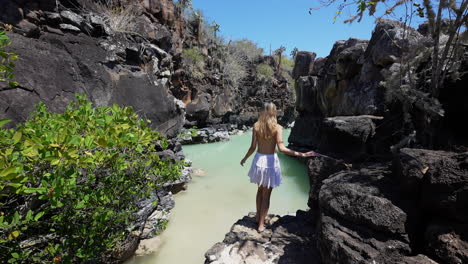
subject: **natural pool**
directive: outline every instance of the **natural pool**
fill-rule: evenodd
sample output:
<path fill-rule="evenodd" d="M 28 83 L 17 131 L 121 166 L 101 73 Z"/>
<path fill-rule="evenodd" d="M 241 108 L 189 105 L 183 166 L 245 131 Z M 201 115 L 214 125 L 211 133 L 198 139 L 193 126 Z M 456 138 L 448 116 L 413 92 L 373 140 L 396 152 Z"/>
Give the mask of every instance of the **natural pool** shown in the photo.
<path fill-rule="evenodd" d="M 176 206 L 172 211 L 168 227 L 161 235 L 158 240 L 160 244 L 157 254 L 133 259 L 129 264 L 174 264 L 178 263 L 191 264 L 199 264 L 204 263 L 204 254 L 212 245 L 223 240 L 233 223 L 255 209 L 255 196 L 257 187 L 249 182 L 247 174 L 253 156 L 251 156 L 243 168 L 239 164 L 250 144 L 251 131 L 239 136 L 232 136 L 230 141 L 218 143 L 184 146 L 184 151 L 188 159 L 193 161 L 194 174 L 187 191 L 179 193 L 175 197 Z M 282 185 L 272 192 L 270 213 L 281 214 L 293 213 L 299 209 L 306 209 L 309 189 L 309 185 L 305 166 L 295 159 L 280 153 L 283 181 Z M 283 134 L 285 143 L 289 135 L 288 129 Z"/>

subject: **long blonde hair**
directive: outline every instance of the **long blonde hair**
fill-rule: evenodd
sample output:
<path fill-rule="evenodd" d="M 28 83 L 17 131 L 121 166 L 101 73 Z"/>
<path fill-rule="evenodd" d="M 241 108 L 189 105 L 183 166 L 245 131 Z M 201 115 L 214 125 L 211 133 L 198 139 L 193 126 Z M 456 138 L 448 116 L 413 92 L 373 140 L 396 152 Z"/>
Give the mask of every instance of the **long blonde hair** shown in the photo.
<path fill-rule="evenodd" d="M 277 129 L 277 117 L 276 119 L 277 112 L 275 104 L 271 103 L 265 103 L 263 112 L 261 114 L 258 120 L 255 124 L 254 127 L 257 132 L 259 137 L 264 139 L 268 139 L 273 138 L 275 134 Z"/>

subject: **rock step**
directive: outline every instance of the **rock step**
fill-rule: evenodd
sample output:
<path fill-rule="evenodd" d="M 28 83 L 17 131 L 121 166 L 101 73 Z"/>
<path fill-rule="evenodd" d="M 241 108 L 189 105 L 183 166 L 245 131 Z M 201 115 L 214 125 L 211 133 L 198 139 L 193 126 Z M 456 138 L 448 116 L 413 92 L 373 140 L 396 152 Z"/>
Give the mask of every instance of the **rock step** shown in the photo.
<path fill-rule="evenodd" d="M 315 230 L 310 217 L 307 212 L 298 210 L 296 215 L 287 215 L 283 216 L 273 215 L 268 215 L 266 219 L 266 230 L 260 233 L 256 230 L 257 226 L 255 218 L 255 213 L 250 213 L 246 216 L 235 223 L 223 241 L 216 244 L 205 254 L 205 264 L 238 263 L 255 264 L 270 263 L 280 263 L 309 264 L 320 263 L 318 254 L 316 250 L 315 237 Z"/>

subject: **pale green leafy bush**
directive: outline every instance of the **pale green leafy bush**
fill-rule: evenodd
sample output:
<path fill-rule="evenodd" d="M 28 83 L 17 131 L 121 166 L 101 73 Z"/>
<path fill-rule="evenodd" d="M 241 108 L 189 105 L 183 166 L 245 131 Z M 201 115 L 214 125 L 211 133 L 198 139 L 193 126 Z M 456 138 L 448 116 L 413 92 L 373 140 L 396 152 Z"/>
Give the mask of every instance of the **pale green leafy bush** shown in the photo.
<path fill-rule="evenodd" d="M 267 64 L 263 63 L 256 66 L 256 73 L 257 79 L 265 81 L 268 81 L 272 79 L 274 75 L 274 70 Z"/>
<path fill-rule="evenodd" d="M 237 58 L 238 57 L 243 57 L 244 60 L 247 61 L 251 62 L 259 58 L 263 53 L 263 49 L 257 47 L 257 44 L 247 39 L 242 39 L 240 40 L 232 41 L 230 45 L 230 53 L 235 54 Z"/>
<path fill-rule="evenodd" d="M 149 128 L 146 121 L 139 119 L 131 107 L 107 106 L 96 108 L 82 96 L 77 96 L 77 102 L 71 102 L 64 113 L 50 113 L 42 102 L 38 105 L 28 121 L 12 129 L 0 129 L 0 235 L 0 263 L 84 263 L 88 261 L 103 262 L 102 256 L 108 255 L 111 249 L 119 245 L 129 234 L 128 226 L 136 217 L 136 202 L 154 192 L 162 183 L 179 177 L 183 164 L 168 160 L 161 160 L 156 151 L 168 148 L 168 142 L 160 133 Z M 0 120 L 1 128 L 8 120 Z"/>
<path fill-rule="evenodd" d="M 199 80 L 203 79 L 204 69 L 205 66 L 204 57 L 200 50 L 197 48 L 192 48 L 188 49 L 184 49 L 182 55 L 182 61 L 185 68 L 191 77 L 192 77 Z"/>

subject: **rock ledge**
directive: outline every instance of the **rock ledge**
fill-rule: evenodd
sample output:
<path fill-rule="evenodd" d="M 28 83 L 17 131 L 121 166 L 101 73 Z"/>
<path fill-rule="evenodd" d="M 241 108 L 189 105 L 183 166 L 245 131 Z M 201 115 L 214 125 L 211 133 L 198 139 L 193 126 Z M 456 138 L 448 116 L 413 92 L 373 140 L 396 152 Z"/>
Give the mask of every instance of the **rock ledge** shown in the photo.
<path fill-rule="evenodd" d="M 216 264 L 239 263 L 254 264 L 292 263 L 297 264 L 308 263 L 306 264 L 320 263 L 315 243 L 315 231 L 307 212 L 298 210 L 296 216 L 290 215 L 283 216 L 273 215 L 268 215 L 266 219 L 267 225 L 265 231 L 260 233 L 256 230 L 255 213 L 250 213 L 246 216 L 235 223 L 223 241 L 215 244 L 212 248 L 207 251 L 205 255 L 206 258 L 205 263 Z"/>

